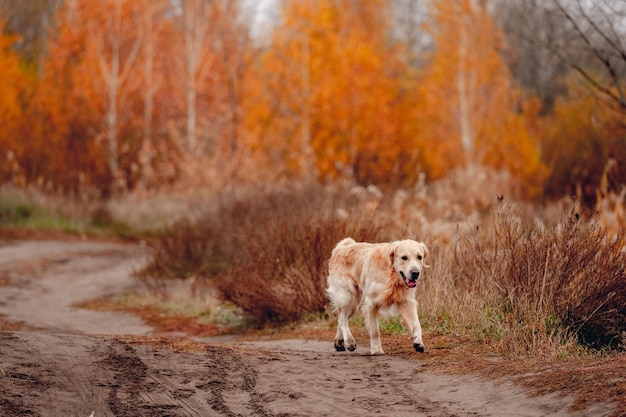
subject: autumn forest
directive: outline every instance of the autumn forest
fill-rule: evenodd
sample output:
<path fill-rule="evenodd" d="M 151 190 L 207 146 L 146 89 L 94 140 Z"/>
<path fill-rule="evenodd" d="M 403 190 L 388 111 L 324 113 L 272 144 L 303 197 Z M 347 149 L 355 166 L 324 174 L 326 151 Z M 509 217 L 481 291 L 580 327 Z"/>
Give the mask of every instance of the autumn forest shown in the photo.
<path fill-rule="evenodd" d="M 2 32 L 0 39 L 0 181 L 71 195 L 85 194 L 106 197 L 139 189 L 156 189 L 176 183 L 272 182 L 314 178 L 323 183 L 346 178 L 363 185 L 374 184 L 382 188 L 412 186 L 421 180 L 434 181 L 455 170 L 479 166 L 509 173 L 527 199 L 552 199 L 575 194 L 592 206 L 601 193 L 620 192 L 626 181 L 626 47 L 623 43 L 626 8 L 621 2 L 565 0 L 286 0 L 271 2 L 272 15 L 260 20 L 260 2 L 225 0 L 0 0 Z"/>

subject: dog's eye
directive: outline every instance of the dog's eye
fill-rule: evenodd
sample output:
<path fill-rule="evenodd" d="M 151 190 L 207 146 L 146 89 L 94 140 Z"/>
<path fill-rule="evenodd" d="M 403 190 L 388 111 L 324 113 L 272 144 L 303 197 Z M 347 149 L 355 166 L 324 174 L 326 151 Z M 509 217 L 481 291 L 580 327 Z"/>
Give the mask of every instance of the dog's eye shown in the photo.
<path fill-rule="evenodd" d="M 401 259 L 404 261 L 408 260 L 408 257 L 405 255 L 406 256 L 402 256 Z"/>
<path fill-rule="evenodd" d="M 424 258 L 420 255 L 418 255 L 417 258 L 418 260 L 422 260 Z"/>

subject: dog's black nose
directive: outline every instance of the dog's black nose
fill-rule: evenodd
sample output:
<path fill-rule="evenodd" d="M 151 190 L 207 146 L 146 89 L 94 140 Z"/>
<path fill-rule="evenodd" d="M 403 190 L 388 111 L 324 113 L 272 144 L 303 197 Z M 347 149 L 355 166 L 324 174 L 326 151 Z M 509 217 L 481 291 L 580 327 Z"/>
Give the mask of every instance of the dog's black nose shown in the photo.
<path fill-rule="evenodd" d="M 420 272 L 418 271 L 412 271 L 411 274 L 411 279 L 414 281 L 418 279 L 420 274 Z"/>

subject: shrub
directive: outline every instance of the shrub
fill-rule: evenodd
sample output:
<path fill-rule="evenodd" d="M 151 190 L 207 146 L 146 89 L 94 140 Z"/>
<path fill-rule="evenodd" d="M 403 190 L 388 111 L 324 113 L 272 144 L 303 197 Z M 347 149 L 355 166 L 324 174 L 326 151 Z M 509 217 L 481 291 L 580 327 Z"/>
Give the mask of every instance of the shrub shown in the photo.
<path fill-rule="evenodd" d="M 595 348 L 618 347 L 621 340 L 621 333 L 626 327 L 626 246 L 622 235 L 610 236 L 594 218 L 586 219 L 573 209 L 554 227 L 538 228 L 513 212 L 510 205 L 502 203 L 494 212 L 491 227 L 484 231 L 477 228 L 458 241 L 456 248 L 456 268 L 453 273 L 456 291 L 464 291 L 484 301 L 505 314 L 509 328 L 527 343 L 540 332 L 546 337 L 558 332 L 576 335 L 580 341 Z"/>
<path fill-rule="evenodd" d="M 324 310 L 327 303 L 325 288 L 327 261 L 334 246 L 342 237 L 351 236 L 358 240 L 376 241 L 389 236 L 383 236 L 383 222 L 373 221 L 372 209 L 359 205 L 347 211 L 352 198 L 348 193 L 311 185 L 288 190 L 260 191 L 242 196 L 223 196 L 215 209 L 196 219 L 188 219 L 178 223 L 154 243 L 155 255 L 153 261 L 143 273 L 144 276 L 162 276 L 187 277 L 193 275 L 210 280 L 221 292 L 225 300 L 232 302 L 254 317 L 260 327 L 268 322 L 279 323 L 295 320 L 308 313 Z"/>

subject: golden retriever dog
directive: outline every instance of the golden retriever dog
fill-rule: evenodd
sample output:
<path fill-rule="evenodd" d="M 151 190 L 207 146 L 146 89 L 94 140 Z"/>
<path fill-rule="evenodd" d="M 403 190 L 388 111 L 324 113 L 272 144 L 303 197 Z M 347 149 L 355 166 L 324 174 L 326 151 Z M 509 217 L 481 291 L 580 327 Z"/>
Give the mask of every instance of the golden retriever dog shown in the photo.
<path fill-rule="evenodd" d="M 329 272 L 326 291 L 333 307 L 338 313 L 338 326 L 334 342 L 336 351 L 355 351 L 356 342 L 349 328 L 349 318 L 363 305 L 367 318 L 370 335 L 370 354 L 384 354 L 381 342 L 378 320 L 379 313 L 399 314 L 408 328 L 415 350 L 419 352 L 424 352 L 422 331 L 417 312 L 416 289 L 417 281 L 422 274 L 424 269 L 430 267 L 424 263 L 429 253 L 425 244 L 412 240 L 404 240 L 387 243 L 374 243 L 356 242 L 349 237 L 339 242 L 333 250 L 329 263 Z"/>

